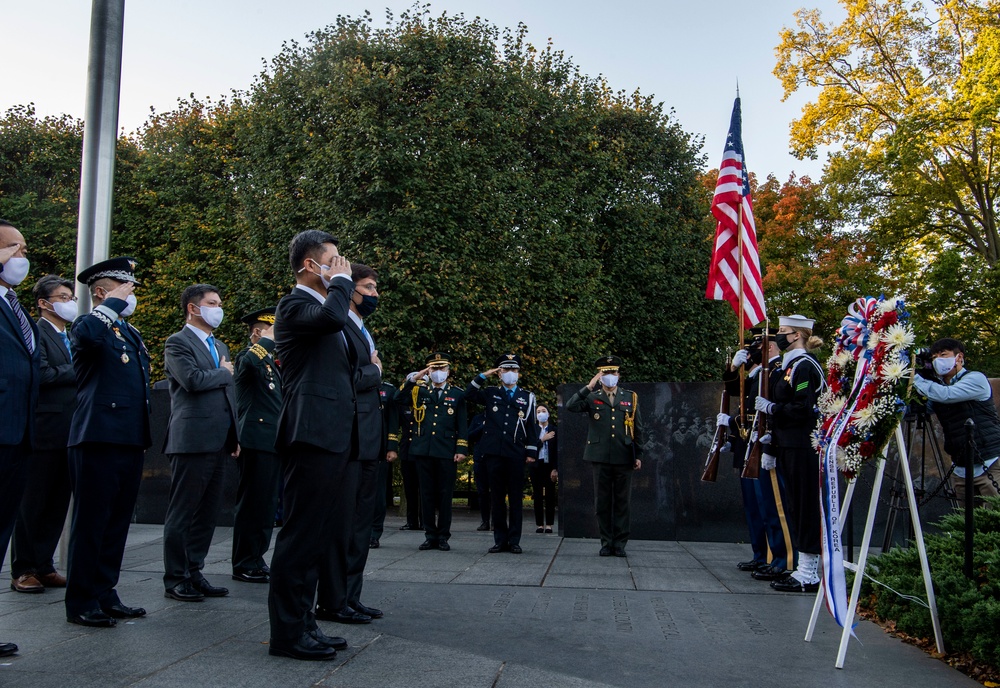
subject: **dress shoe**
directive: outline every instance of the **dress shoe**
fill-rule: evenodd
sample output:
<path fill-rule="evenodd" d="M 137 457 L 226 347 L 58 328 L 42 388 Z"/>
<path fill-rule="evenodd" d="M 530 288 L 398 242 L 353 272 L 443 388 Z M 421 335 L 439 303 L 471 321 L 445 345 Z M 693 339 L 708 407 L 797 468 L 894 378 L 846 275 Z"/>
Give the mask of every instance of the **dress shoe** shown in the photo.
<path fill-rule="evenodd" d="M 194 588 L 190 581 L 184 581 L 171 588 L 165 590 L 164 596 L 175 600 L 189 602 L 199 602 L 203 600 L 206 595 Z"/>
<path fill-rule="evenodd" d="M 439 541 L 437 547 L 439 550 L 444 551 L 450 551 L 451 547 L 447 541 Z"/>
<path fill-rule="evenodd" d="M 331 660 L 336 658 L 338 652 L 334 648 L 318 641 L 308 633 L 304 633 L 295 643 L 283 643 L 271 640 L 268 651 L 270 655 L 279 656 L 302 660 Z"/>
<path fill-rule="evenodd" d="M 612 552 L 615 557 L 626 557 L 626 553 L 624 547 L 615 547 Z"/>
<path fill-rule="evenodd" d="M 498 544 L 488 549 L 488 553 L 500 553 L 508 550 L 507 545 Z"/>
<path fill-rule="evenodd" d="M 229 590 L 224 587 L 213 586 L 204 578 L 192 579 L 191 584 L 193 588 L 207 597 L 222 597 L 229 594 Z"/>
<path fill-rule="evenodd" d="M 345 607 L 344 609 L 321 616 L 318 609 L 316 616 L 322 619 L 344 624 L 370 624 L 373 618 L 350 607 Z"/>
<path fill-rule="evenodd" d="M 65 588 L 67 584 L 67 580 L 66 577 L 56 571 L 54 571 L 45 574 L 35 575 L 45 588 Z"/>
<path fill-rule="evenodd" d="M 511 544 L 509 547 L 509 552 L 513 554 L 521 554 L 523 550 L 522 549 L 519 545 L 515 544 Z"/>
<path fill-rule="evenodd" d="M 772 581 L 781 579 L 788 575 L 787 571 L 783 569 L 778 569 L 771 566 L 766 566 L 750 573 L 755 580 L 768 581 Z"/>
<path fill-rule="evenodd" d="M 542 526 L 538 526 L 535 531 L 537 534 L 541 534 L 544 533 L 544 527 Z"/>
<path fill-rule="evenodd" d="M 771 588 L 777 591 L 784 592 L 809 593 L 818 591 L 819 587 L 819 582 L 809 583 L 803 583 L 791 575 L 789 575 L 784 578 L 770 582 Z"/>
<path fill-rule="evenodd" d="M 143 607 L 130 607 L 119 602 L 112 605 L 102 606 L 102 611 L 109 616 L 119 619 L 132 618 L 137 618 L 145 616 L 147 612 Z"/>
<path fill-rule="evenodd" d="M 378 619 L 384 616 L 383 612 L 379 609 L 368 607 L 356 601 L 349 604 L 350 608 L 359 613 L 368 616 L 372 619 Z"/>
<path fill-rule="evenodd" d="M 33 594 L 38 593 L 43 593 L 45 589 L 43 584 L 39 580 L 34 573 L 30 572 L 23 574 L 17 578 L 12 580 L 10 587 L 14 591 Z"/>
<path fill-rule="evenodd" d="M 308 632 L 310 636 L 320 643 L 336 650 L 342 650 L 348 648 L 348 643 L 345 638 L 334 636 L 327 636 L 318 628 Z"/>
<path fill-rule="evenodd" d="M 402 530 L 416 530 L 419 528 L 418 527 L 408 523 L 405 524 L 398 529 Z"/>
<path fill-rule="evenodd" d="M 746 572 L 751 572 L 759 570 L 767 566 L 764 563 L 756 560 L 738 562 L 736 566 L 738 570 Z"/>
<path fill-rule="evenodd" d="M 375 549 L 380 547 L 380 543 L 378 539 L 371 539 L 369 545 L 370 549 Z"/>
<path fill-rule="evenodd" d="M 74 616 L 67 616 L 67 622 L 89 627 L 113 627 L 117 624 L 116 620 L 103 611 L 99 610 L 90 610 Z"/>
<path fill-rule="evenodd" d="M 609 546 L 602 546 L 599 552 L 599 556 L 603 557 L 612 556 L 612 548 Z"/>
<path fill-rule="evenodd" d="M 489 522 L 485 521 L 484 521 L 477 527 L 477 531 L 488 531 L 490 530 L 490 526 Z"/>
<path fill-rule="evenodd" d="M 550 527 L 546 527 L 544 531 L 547 534 L 551 534 L 553 531 L 554 530 Z"/>
<path fill-rule="evenodd" d="M 269 574 L 262 569 L 252 569 L 248 570 L 234 570 L 231 578 L 234 580 L 251 583 L 269 583 Z"/>
<path fill-rule="evenodd" d="M 13 655 L 18 652 L 18 646 L 14 643 L 0 643 L 0 657 L 5 657 Z"/>
<path fill-rule="evenodd" d="M 426 540 L 420 545 L 419 545 L 418 549 L 424 551 L 434 549 L 436 549 L 438 546 L 437 542 L 430 540 Z"/>

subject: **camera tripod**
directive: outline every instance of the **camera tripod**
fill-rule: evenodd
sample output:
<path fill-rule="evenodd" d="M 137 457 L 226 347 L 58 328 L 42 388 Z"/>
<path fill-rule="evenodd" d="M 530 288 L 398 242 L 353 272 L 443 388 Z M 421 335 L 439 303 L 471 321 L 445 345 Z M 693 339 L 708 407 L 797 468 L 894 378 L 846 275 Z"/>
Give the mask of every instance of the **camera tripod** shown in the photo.
<path fill-rule="evenodd" d="M 929 444 L 934 464 L 942 483 L 934 492 L 941 491 L 942 495 L 949 500 L 954 508 L 958 505 L 957 495 L 948 481 L 950 471 L 946 469 L 937 434 L 926 409 L 922 407 L 905 415 L 903 421 L 905 426 L 904 435 L 906 439 L 907 455 L 913 456 L 914 441 L 919 432 L 920 446 L 920 463 L 919 480 L 914 479 L 914 491 L 918 500 L 922 500 L 927 493 L 926 486 L 927 452 Z M 903 508 L 907 508 L 905 491 L 901 486 L 902 467 L 900 463 L 900 457 L 897 451 L 895 468 L 890 488 L 889 511 L 887 517 L 882 547 L 882 551 L 887 551 L 892 545 L 898 511 Z M 911 524 L 908 536 L 913 537 Z"/>

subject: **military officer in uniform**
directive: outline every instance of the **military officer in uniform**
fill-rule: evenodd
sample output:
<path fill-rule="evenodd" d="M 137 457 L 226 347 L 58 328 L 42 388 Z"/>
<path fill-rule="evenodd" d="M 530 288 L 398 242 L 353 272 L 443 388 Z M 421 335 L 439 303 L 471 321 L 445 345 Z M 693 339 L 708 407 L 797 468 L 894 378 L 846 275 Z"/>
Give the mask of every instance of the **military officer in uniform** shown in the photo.
<path fill-rule="evenodd" d="M 384 531 L 384 522 L 387 512 L 388 500 L 391 495 L 392 475 L 392 464 L 398 457 L 401 436 L 399 406 L 395 403 L 396 387 L 390 383 L 383 380 L 379 392 L 382 409 L 384 450 L 382 459 L 378 460 L 377 467 L 375 508 L 369 545 L 370 549 L 379 548 L 380 539 Z"/>
<path fill-rule="evenodd" d="M 270 545 L 281 482 L 281 464 L 275 448 L 277 422 L 282 400 L 280 375 L 274 356 L 275 345 L 273 335 L 276 308 L 268 307 L 244 316 L 241 321 L 249 327 L 250 340 L 248 346 L 237 354 L 234 364 L 238 428 L 241 451 L 236 460 L 239 475 L 233 533 L 232 578 L 238 581 L 257 583 L 269 583 L 269 569 L 264 557 Z"/>
<path fill-rule="evenodd" d="M 118 619 L 144 616 L 144 608 L 124 606 L 115 590 L 140 483 L 145 449 L 151 445 L 149 406 L 150 356 L 139 332 L 125 320 L 136 309 L 134 259 L 120 256 L 97 264 L 78 274 L 78 281 L 88 286 L 95 306 L 92 312 L 74 321 L 70 333 L 77 384 L 78 403 L 71 422 L 68 449 L 69 470 L 73 496 L 73 512 L 65 604 L 68 622 L 86 626 L 113 627 Z"/>
<path fill-rule="evenodd" d="M 442 551 L 450 550 L 449 540 L 451 535 L 452 505 L 457 464 L 466 458 L 468 451 L 468 434 L 465 395 L 461 389 L 448 383 L 451 359 L 449 354 L 435 351 L 426 360 L 426 366 L 423 370 L 410 374 L 397 394 L 397 402 L 409 404 L 413 412 L 413 424 L 409 451 L 416 464 L 418 470 L 425 535 L 425 541 L 419 546 L 420 550 L 438 549 Z"/>
<path fill-rule="evenodd" d="M 566 406 L 567 411 L 588 413 L 588 438 L 583 460 L 592 463 L 595 495 L 595 509 L 601 541 L 600 556 L 626 556 L 625 549 L 629 537 L 631 480 L 634 471 L 641 468 L 641 454 L 644 442 L 638 397 L 635 393 L 619 387 L 621 360 L 618 356 L 604 356 L 595 362 L 597 372 L 591 381 L 572 396 Z"/>
<path fill-rule="evenodd" d="M 470 382 L 466 390 L 466 400 L 485 406 L 485 425 L 480 441 L 489 473 L 495 546 L 489 549 L 489 553 L 508 551 L 514 554 L 523 553 L 519 543 L 522 531 L 523 492 L 526 459 L 536 460 L 538 455 L 538 438 L 535 395 L 518 385 L 521 359 L 516 353 L 506 353 L 497 360 L 494 368 L 478 375 Z M 487 378 L 498 373 L 501 379 L 501 386 L 486 386 Z"/>

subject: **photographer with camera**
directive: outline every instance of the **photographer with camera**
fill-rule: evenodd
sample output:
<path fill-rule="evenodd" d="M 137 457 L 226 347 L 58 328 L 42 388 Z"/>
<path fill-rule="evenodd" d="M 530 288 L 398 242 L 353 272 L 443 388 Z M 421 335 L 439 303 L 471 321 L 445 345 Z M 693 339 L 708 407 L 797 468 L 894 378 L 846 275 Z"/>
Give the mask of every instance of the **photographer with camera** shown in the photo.
<path fill-rule="evenodd" d="M 931 369 L 918 367 L 918 376 L 914 378 L 914 388 L 930 401 L 929 407 L 938 417 L 944 432 L 944 447 L 954 462 L 954 488 L 958 494 L 963 494 L 967 478 L 964 463 L 965 439 L 965 423 L 970 417 L 974 422 L 974 491 L 980 496 L 994 496 L 1000 494 L 996 478 L 990 471 L 1000 454 L 1000 421 L 993 399 L 992 389 L 985 375 L 965 368 L 965 348 L 961 341 L 949 337 L 934 342 L 930 349 Z"/>

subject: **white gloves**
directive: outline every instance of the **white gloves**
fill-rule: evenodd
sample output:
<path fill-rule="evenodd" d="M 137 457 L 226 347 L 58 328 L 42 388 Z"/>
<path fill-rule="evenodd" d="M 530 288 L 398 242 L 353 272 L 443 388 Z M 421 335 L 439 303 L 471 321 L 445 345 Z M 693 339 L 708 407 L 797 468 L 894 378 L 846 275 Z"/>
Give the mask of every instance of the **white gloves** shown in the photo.
<path fill-rule="evenodd" d="M 772 440 L 771 433 L 767 432 L 764 436 L 760 437 L 760 443 L 764 445 L 770 445 Z"/>
<path fill-rule="evenodd" d="M 730 422 L 730 415 L 720 412 L 717 416 L 717 426 L 722 427 L 728 427 Z"/>
<path fill-rule="evenodd" d="M 734 356 L 732 362 L 731 366 L 734 370 L 738 368 L 746 363 L 748 359 L 748 353 L 746 349 L 739 349 Z"/>
<path fill-rule="evenodd" d="M 761 468 L 769 471 L 775 469 L 776 465 L 776 457 L 767 453 L 763 453 L 761 460 Z"/>
<path fill-rule="evenodd" d="M 756 410 L 760 411 L 766 414 L 772 414 L 775 406 L 775 403 L 767 400 L 759 395 L 755 400 L 755 406 Z"/>

